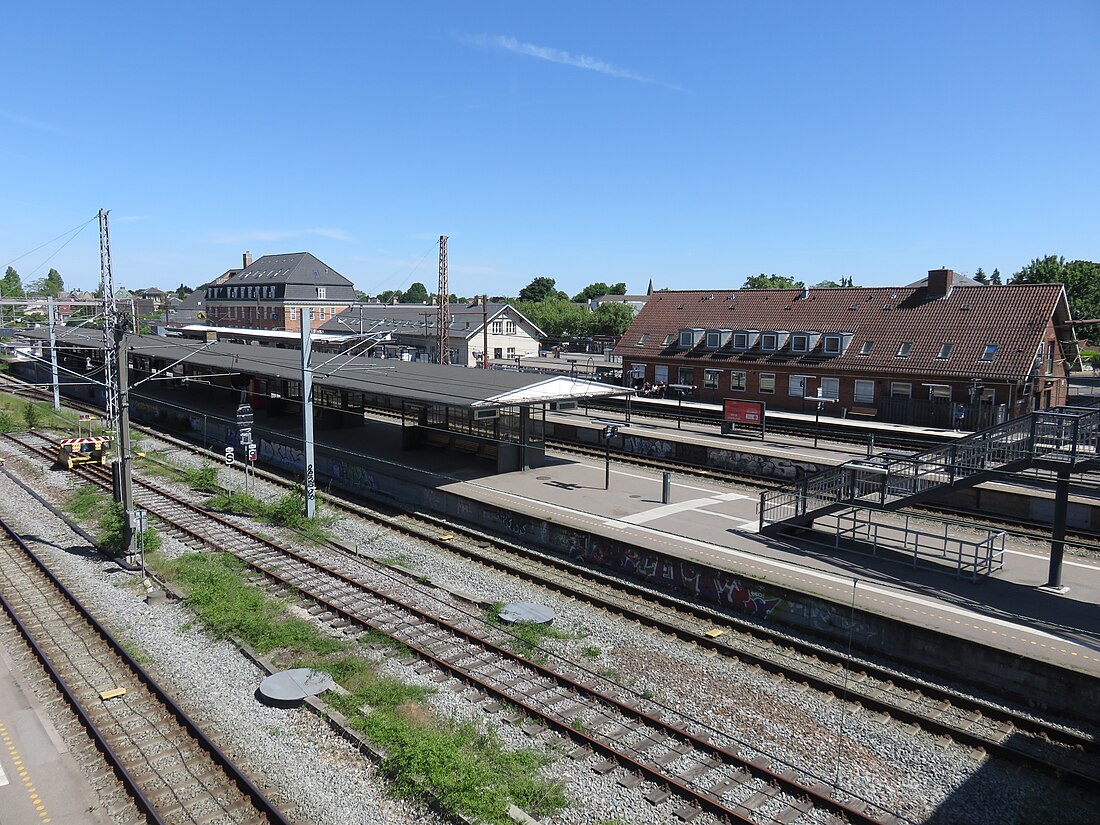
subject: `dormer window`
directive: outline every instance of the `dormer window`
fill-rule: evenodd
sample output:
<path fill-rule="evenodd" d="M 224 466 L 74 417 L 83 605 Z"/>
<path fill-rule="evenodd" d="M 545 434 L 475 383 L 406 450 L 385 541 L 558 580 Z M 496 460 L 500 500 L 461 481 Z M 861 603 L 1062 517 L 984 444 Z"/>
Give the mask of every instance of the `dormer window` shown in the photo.
<path fill-rule="evenodd" d="M 760 334 L 759 330 L 750 329 L 746 330 L 740 330 L 733 332 L 731 337 L 732 345 L 732 349 L 736 351 L 743 351 L 752 348 L 759 339 Z"/>
<path fill-rule="evenodd" d="M 823 346 L 822 348 L 825 355 L 837 355 L 841 353 L 845 346 L 845 337 L 849 342 L 851 338 L 851 333 L 844 335 L 832 334 L 824 336 Z"/>
<path fill-rule="evenodd" d="M 317 287 L 317 298 L 320 300 L 324 300 L 326 297 L 326 287 Z"/>
<path fill-rule="evenodd" d="M 982 355 L 980 356 L 980 360 L 985 361 L 993 361 L 999 349 L 999 345 L 995 344 L 987 344 L 984 349 Z"/>
<path fill-rule="evenodd" d="M 697 328 L 686 328 L 679 331 L 679 347 L 687 349 L 693 348 L 701 341 L 704 330 Z"/>
<path fill-rule="evenodd" d="M 791 338 L 791 351 L 795 353 L 806 353 L 811 352 L 815 348 L 820 337 L 820 333 L 816 332 L 805 332 L 803 333 L 795 333 Z"/>
<path fill-rule="evenodd" d="M 895 357 L 902 358 L 908 358 L 912 347 L 912 342 L 902 342 L 899 347 Z"/>
<path fill-rule="evenodd" d="M 727 329 L 712 329 L 706 331 L 706 348 L 710 350 L 717 350 L 723 347 L 729 342 L 732 331 Z"/>
<path fill-rule="evenodd" d="M 783 348 L 789 337 L 790 333 L 784 330 L 779 330 L 761 333 L 760 344 L 762 350 L 766 352 L 774 352 Z"/>

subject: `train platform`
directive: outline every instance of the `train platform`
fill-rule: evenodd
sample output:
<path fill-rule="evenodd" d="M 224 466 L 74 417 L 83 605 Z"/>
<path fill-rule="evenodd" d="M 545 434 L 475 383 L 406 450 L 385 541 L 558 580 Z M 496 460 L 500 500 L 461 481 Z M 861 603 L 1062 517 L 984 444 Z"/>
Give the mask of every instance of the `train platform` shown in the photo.
<path fill-rule="evenodd" d="M 1008 542 L 1003 570 L 976 582 L 888 560 L 792 544 L 758 535 L 757 496 L 693 479 L 673 479 L 669 504 L 662 503 L 662 474 L 611 466 L 609 475 L 603 462 L 561 460 L 542 467 L 497 476 L 455 469 L 455 482 L 440 485 L 444 489 L 510 510 L 760 580 L 845 605 L 1098 677 L 1100 668 L 1100 559 L 1066 556 L 1062 580 L 1069 590 L 1061 594 L 1039 589 L 1047 580 L 1049 558 L 1041 543 Z"/>
<path fill-rule="evenodd" d="M 42 825 L 72 823 L 87 825 L 107 825 L 109 820 L 100 802 L 80 772 L 73 758 L 33 695 L 20 681 L 5 650 L 0 647 L 0 813 L 0 820 L 6 825 Z"/>

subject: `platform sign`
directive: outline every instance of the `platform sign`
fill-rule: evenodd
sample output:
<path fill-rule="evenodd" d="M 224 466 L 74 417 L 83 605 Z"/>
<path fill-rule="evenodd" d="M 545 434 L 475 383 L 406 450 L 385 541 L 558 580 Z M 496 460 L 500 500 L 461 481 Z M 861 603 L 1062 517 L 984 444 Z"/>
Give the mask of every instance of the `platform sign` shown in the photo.
<path fill-rule="evenodd" d="M 233 447 L 230 446 L 225 448 L 225 452 L 224 459 L 226 466 L 232 466 L 235 461 L 235 455 Z"/>
<path fill-rule="evenodd" d="M 723 433 L 730 433 L 737 424 L 756 426 L 761 428 L 761 439 L 764 439 L 766 414 L 766 406 L 764 402 L 758 401 L 751 401 L 726 398 L 723 402 Z"/>
<path fill-rule="evenodd" d="M 255 443 L 249 443 L 247 446 L 247 457 L 249 462 L 255 462 L 257 459 L 257 448 Z"/>

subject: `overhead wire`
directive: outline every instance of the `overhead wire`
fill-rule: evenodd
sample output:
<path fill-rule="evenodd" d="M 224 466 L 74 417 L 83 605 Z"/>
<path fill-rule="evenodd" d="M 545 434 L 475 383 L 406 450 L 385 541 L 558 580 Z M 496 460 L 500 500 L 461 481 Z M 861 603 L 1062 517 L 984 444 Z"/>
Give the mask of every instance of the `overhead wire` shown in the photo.
<path fill-rule="evenodd" d="M 58 251 L 68 244 L 82 230 L 88 225 L 99 218 L 98 212 L 93 217 L 83 223 L 32 249 L 22 254 L 2 265 L 5 269 L 9 266 L 72 233 L 74 237 L 70 239 Z M 40 268 L 45 262 L 38 267 Z"/>

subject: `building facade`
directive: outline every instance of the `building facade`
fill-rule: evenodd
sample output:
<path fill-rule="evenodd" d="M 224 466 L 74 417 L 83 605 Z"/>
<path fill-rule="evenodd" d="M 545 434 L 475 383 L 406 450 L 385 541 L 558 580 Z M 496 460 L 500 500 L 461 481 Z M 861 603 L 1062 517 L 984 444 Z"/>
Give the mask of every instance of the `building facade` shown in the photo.
<path fill-rule="evenodd" d="M 205 288 L 203 299 L 206 320 L 211 326 L 288 331 L 300 331 L 303 310 L 311 328 L 318 329 L 357 301 L 353 283 L 309 253 L 267 255 L 253 261 L 249 253 L 245 253 L 241 271 L 232 271 Z"/>
<path fill-rule="evenodd" d="M 520 312 L 508 304 L 462 304 L 449 304 L 449 325 L 448 330 L 449 364 L 473 367 L 480 365 L 486 350 L 490 359 L 506 359 L 537 356 L 544 333 Z M 375 347 L 376 352 L 387 357 L 406 357 L 438 363 L 438 331 L 439 307 L 435 305 L 403 304 L 357 304 L 324 325 L 323 331 L 336 334 L 369 334 L 384 338 Z"/>
<path fill-rule="evenodd" d="M 719 402 L 726 398 L 762 401 L 772 408 L 794 411 L 814 410 L 820 397 L 823 414 L 864 415 L 895 422 L 942 424 L 953 419 L 981 425 L 1066 403 L 1068 363 L 1079 359 L 1064 288 L 1058 284 L 1003 285 L 958 285 L 951 270 L 932 270 L 926 282 L 911 287 L 659 292 L 652 295 L 614 351 L 623 358 L 625 380 L 637 385 L 690 385 L 697 400 Z"/>

